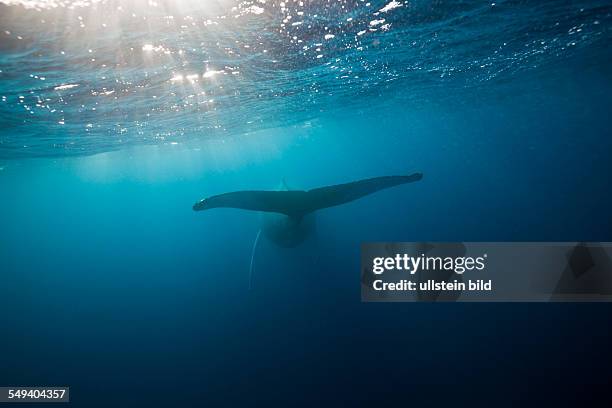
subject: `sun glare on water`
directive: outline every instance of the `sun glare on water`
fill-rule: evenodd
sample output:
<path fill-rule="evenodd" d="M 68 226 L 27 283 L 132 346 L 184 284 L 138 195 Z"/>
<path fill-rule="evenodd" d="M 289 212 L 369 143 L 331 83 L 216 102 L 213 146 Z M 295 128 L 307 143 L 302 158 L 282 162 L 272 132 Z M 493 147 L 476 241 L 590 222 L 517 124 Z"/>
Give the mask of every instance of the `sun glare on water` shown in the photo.
<path fill-rule="evenodd" d="M 363 1 L 245 0 L 0 0 L 0 42 L 2 55 L 0 101 L 0 114 L 12 119 L 9 133 L 0 131 L 0 144 L 27 155 L 46 154 L 49 150 L 78 153 L 115 148 L 125 144 L 176 144 L 192 138 L 223 138 L 259 130 L 299 124 L 336 109 L 355 110 L 370 109 L 373 98 L 384 95 L 421 105 L 436 87 L 444 90 L 440 96 L 452 98 L 453 90 L 474 87 L 532 68 L 604 37 L 608 16 L 576 10 L 575 16 L 561 24 L 533 11 L 533 20 L 500 20 L 496 3 L 472 1 L 453 8 L 445 4 L 394 0 Z M 28 134 L 34 139 L 24 143 L 16 134 Z"/>

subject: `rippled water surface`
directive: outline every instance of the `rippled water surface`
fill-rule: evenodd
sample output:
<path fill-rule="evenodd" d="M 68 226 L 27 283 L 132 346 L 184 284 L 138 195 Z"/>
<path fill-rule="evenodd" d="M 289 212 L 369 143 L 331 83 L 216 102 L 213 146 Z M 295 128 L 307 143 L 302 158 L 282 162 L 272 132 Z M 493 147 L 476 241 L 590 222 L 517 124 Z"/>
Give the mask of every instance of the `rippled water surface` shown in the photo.
<path fill-rule="evenodd" d="M 561 70 L 571 59 L 610 61 L 612 6 L 606 1 L 397 1 L 393 0 L 295 1 L 260 0 L 248 1 L 88 1 L 0 0 L 0 157 L 59 156 L 101 152 L 135 144 L 181 144 L 196 139 L 225 139 L 247 132 L 302 123 L 322 115 L 371 114 L 407 110 L 429 104 L 461 105 L 475 101 L 484 105 L 515 91 L 516 83 L 529 78 L 535 96 L 539 77 L 564 81 Z"/>

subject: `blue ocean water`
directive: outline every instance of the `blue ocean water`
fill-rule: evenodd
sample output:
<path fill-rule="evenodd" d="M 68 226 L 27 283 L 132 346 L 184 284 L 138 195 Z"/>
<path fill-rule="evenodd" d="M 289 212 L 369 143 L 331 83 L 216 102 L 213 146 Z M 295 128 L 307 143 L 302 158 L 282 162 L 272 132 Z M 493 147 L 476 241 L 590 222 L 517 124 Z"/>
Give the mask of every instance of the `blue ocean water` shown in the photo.
<path fill-rule="evenodd" d="M 608 377 L 610 306 L 597 304 L 364 304 L 360 303 L 359 245 L 371 241 L 610 241 L 612 229 L 612 141 L 609 116 L 612 103 L 612 3 L 604 1 L 214 1 L 0 1 L 0 367 L 0 385 L 70 385 L 72 402 L 78 406 L 337 405 L 381 404 L 393 398 L 425 406 L 456 402 L 453 398 L 485 397 L 492 404 L 563 401 L 586 403 L 604 389 Z M 276 189 L 281 182 L 304 189 L 384 175 L 416 173 L 425 174 L 420 182 L 382 192 L 317 214 L 317 234 L 296 249 L 280 249 L 262 237 L 253 254 L 253 290 L 248 290 L 249 266 L 261 219 L 258 213 L 225 209 L 195 213 L 190 208 L 199 198 L 238 189 Z"/>

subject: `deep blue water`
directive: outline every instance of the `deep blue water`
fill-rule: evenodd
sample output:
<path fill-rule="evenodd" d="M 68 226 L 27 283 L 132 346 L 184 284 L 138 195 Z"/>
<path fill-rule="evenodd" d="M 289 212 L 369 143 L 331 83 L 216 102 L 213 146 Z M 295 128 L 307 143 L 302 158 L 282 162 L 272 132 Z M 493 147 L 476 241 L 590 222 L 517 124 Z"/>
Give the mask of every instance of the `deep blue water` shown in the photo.
<path fill-rule="evenodd" d="M 49 2 L 0 2 L 0 385 L 69 385 L 76 406 L 359 405 L 377 405 L 396 397 L 420 407 L 480 398 L 490 405 L 563 402 L 584 404 L 602 396 L 608 379 L 610 307 L 604 304 L 373 304 L 360 302 L 359 244 L 370 241 L 612 241 L 612 135 L 610 128 L 612 69 L 612 3 L 603 1 L 321 2 L 194 2 L 97 2 L 83 6 L 67 2 L 48 9 Z M 317 213 L 317 234 L 296 249 L 281 249 L 262 238 L 255 252 L 253 290 L 247 290 L 251 250 L 260 225 L 260 214 L 226 209 L 195 213 L 190 206 L 201 197 L 241 189 L 275 189 L 284 180 L 292 187 L 304 189 L 382 175 L 405 174 L 422 171 L 424 180 Z"/>

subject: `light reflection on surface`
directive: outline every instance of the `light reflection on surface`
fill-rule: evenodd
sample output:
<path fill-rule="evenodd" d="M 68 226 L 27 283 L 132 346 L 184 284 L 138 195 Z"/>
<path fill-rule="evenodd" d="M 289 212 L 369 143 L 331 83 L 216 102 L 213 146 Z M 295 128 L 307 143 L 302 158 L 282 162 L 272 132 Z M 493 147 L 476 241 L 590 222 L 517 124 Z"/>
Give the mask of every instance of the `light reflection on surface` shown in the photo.
<path fill-rule="evenodd" d="M 576 7 L 555 2 L 543 5 L 473 2 L 375 1 L 348 0 L 321 2 L 256 0 L 246 1 L 101 1 L 30 1 L 0 0 L 0 117 L 6 125 L 0 133 L 0 155 L 42 155 L 90 153 L 114 149 L 124 144 L 180 142 L 189 138 L 226 137 L 263 128 L 298 123 L 342 106 L 356 110 L 372 108 L 372 101 L 400 100 L 402 106 L 453 97 L 457 90 L 478 92 L 485 85 L 505 83 L 521 72 L 557 64 L 577 51 L 609 39 L 610 10 L 592 1 Z"/>

